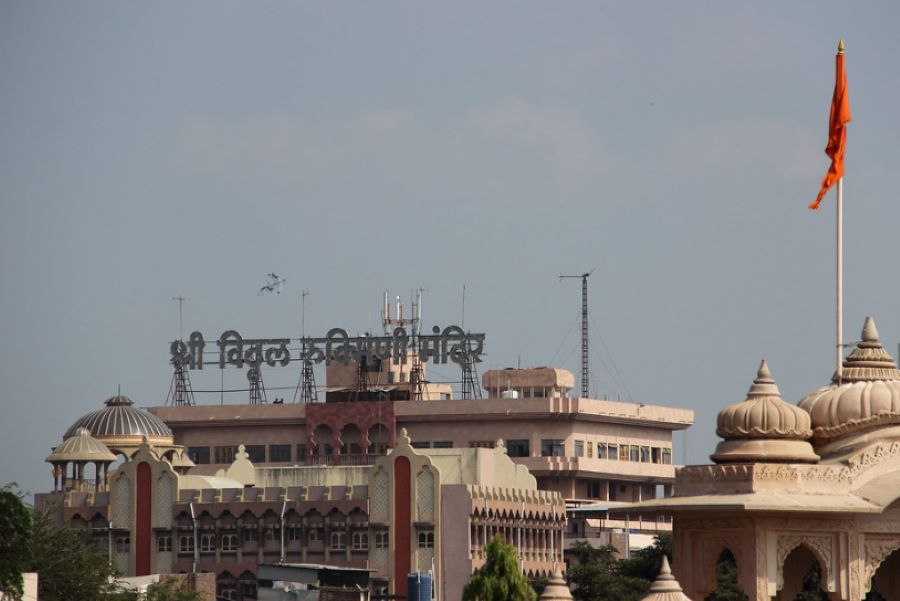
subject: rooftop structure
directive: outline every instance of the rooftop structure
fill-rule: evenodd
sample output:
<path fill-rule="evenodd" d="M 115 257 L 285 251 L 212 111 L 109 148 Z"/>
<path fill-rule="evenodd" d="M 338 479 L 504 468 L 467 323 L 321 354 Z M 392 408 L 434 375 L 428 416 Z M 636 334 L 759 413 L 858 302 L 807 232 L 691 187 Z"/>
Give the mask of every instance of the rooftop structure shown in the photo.
<path fill-rule="evenodd" d="M 764 361 L 745 401 L 721 410 L 717 433 L 724 438 L 712 456 L 713 465 L 689 466 L 677 471 L 674 497 L 646 501 L 622 511 L 657 512 L 674 516 L 674 569 L 690 598 L 702 599 L 715 588 L 715 562 L 727 549 L 737 561 L 739 587 L 754 600 L 794 600 L 811 565 L 819 564 L 823 590 L 834 600 L 900 599 L 900 371 L 879 340 L 873 319 L 867 317 L 860 341 L 843 363 L 842 376 L 805 396 L 796 407 L 783 401 Z"/>

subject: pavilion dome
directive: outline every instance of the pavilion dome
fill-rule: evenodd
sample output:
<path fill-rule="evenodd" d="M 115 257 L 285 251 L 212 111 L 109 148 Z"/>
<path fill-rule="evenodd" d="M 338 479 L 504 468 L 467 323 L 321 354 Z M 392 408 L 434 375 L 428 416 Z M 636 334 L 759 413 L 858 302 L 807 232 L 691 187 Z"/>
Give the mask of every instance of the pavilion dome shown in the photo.
<path fill-rule="evenodd" d="M 814 438 L 819 441 L 829 441 L 890 424 L 900 424 L 900 373 L 894 360 L 881 344 L 874 321 L 871 317 L 867 317 L 863 328 L 861 340 L 843 363 L 842 373 L 840 377 L 835 373 L 831 384 L 809 393 L 797 404 L 806 411 L 811 415 Z"/>
<path fill-rule="evenodd" d="M 173 433 L 165 423 L 153 414 L 135 407 L 129 398 L 120 394 L 107 399 L 104 403 L 105 407 L 82 416 L 65 432 L 64 439 L 71 438 L 80 427 L 88 430 L 91 436 L 109 446 L 138 446 L 146 435 L 150 443 L 173 445 Z"/>
<path fill-rule="evenodd" d="M 719 444 L 712 458 L 717 463 L 752 462 L 817 462 L 818 458 L 808 441 L 812 434 L 810 415 L 802 409 L 784 401 L 774 380 L 771 376 L 767 362 L 763 360 L 745 401 L 728 406 L 719 413 L 717 434 L 725 440 Z"/>
<path fill-rule="evenodd" d="M 53 452 L 44 460 L 51 463 L 58 462 L 80 461 L 89 462 L 112 462 L 116 460 L 116 456 L 101 442 L 91 436 L 90 432 L 86 428 L 80 427 L 74 431 L 73 435 L 66 438 L 63 443 L 53 449 Z"/>

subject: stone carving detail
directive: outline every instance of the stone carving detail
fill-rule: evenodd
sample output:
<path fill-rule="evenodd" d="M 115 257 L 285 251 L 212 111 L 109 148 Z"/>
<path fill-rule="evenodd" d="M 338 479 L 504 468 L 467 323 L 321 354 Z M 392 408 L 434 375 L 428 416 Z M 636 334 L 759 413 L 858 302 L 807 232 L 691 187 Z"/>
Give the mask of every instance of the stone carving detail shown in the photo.
<path fill-rule="evenodd" d="M 851 457 L 847 461 L 851 476 L 855 477 L 863 471 L 886 460 L 900 456 L 900 441 L 896 441 L 892 443 L 884 442 L 874 447 Z"/>
<path fill-rule="evenodd" d="M 131 484 L 127 477 L 123 477 L 116 478 L 113 488 L 112 494 L 113 500 L 113 526 L 116 528 L 131 529 L 132 497 Z"/>
<path fill-rule="evenodd" d="M 784 583 L 783 569 L 786 558 L 795 548 L 801 545 L 806 545 L 818 559 L 826 574 L 826 591 L 835 593 L 835 574 L 832 549 L 834 541 L 832 535 L 779 535 L 777 539 L 777 574 L 776 585 L 778 590 L 782 590 Z"/>
<path fill-rule="evenodd" d="M 431 469 L 426 465 L 416 477 L 416 493 L 418 521 L 425 522 L 433 522 L 435 518 L 434 488 L 435 482 L 434 475 Z"/>
<path fill-rule="evenodd" d="M 864 544 L 865 553 L 864 592 L 868 593 L 871 588 L 872 578 L 880 565 L 891 553 L 900 548 L 900 536 L 895 536 L 891 537 L 866 537 Z"/>
<path fill-rule="evenodd" d="M 171 508 L 174 502 L 175 492 L 175 485 L 172 476 L 164 472 L 160 477 L 157 482 L 156 492 L 154 504 L 156 509 L 155 523 L 155 527 L 164 528 L 171 528 L 173 525 L 173 521 Z"/>
<path fill-rule="evenodd" d="M 701 573 L 705 573 L 705 583 L 709 586 L 703 590 L 710 593 L 716 586 L 715 580 L 717 561 L 722 552 L 727 549 L 731 552 L 735 559 L 739 572 L 744 562 L 742 541 L 740 535 L 734 534 L 723 536 L 714 536 L 702 539 L 702 562 Z"/>
<path fill-rule="evenodd" d="M 373 479 L 373 490 L 371 494 L 371 501 L 372 521 L 379 523 L 384 523 L 388 522 L 389 502 L 389 485 L 387 473 L 383 469 L 379 468 Z"/>

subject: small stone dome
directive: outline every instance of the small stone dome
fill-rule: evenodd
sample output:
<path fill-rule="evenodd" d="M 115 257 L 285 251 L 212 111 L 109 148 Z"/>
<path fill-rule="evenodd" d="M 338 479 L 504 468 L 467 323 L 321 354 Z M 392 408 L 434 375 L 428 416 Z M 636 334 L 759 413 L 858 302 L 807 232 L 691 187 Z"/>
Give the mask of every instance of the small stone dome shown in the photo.
<path fill-rule="evenodd" d="M 797 404 L 810 414 L 815 438 L 821 441 L 828 441 L 883 425 L 900 423 L 900 373 L 894 360 L 880 343 L 874 320 L 867 316 L 862 333 L 862 339 L 844 361 L 841 377 L 834 373 L 832 384 L 809 393 Z"/>
<path fill-rule="evenodd" d="M 691 601 L 691 599 L 684 594 L 681 586 L 672 574 L 667 556 L 663 555 L 660 572 L 657 578 L 652 584 L 648 595 L 643 597 L 641 601 Z"/>
<path fill-rule="evenodd" d="M 539 601 L 568 601 L 573 599 L 571 592 L 558 566 L 554 566 L 552 575 L 539 598 Z"/>
<path fill-rule="evenodd" d="M 817 462 L 819 458 L 814 452 L 808 440 L 812 435 L 810 416 L 802 409 L 785 402 L 781 397 L 777 386 L 771 376 L 767 363 L 763 360 L 745 401 L 724 408 L 718 415 L 717 435 L 726 439 L 718 445 L 712 460 L 718 463 L 749 462 Z"/>
<path fill-rule="evenodd" d="M 74 431 L 73 435 L 66 438 L 63 443 L 53 449 L 53 452 L 44 460 L 49 463 L 74 461 L 95 462 L 114 462 L 116 458 L 103 443 L 92 437 L 86 428 L 79 427 Z"/>
<path fill-rule="evenodd" d="M 157 444 L 173 444 L 173 433 L 159 418 L 146 411 L 136 408 L 127 396 L 117 395 L 106 400 L 104 408 L 88 413 L 77 420 L 64 435 L 64 439 L 72 436 L 80 428 L 86 428 L 94 438 L 109 445 L 113 444 L 138 445 L 145 435 L 150 442 Z"/>

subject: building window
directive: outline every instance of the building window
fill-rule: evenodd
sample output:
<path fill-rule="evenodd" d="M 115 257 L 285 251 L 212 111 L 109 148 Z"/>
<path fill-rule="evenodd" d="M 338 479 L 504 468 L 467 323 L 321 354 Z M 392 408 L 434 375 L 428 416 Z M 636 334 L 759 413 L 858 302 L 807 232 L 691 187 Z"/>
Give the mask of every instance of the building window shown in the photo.
<path fill-rule="evenodd" d="M 417 441 L 411 443 L 411 447 L 413 448 L 420 449 L 425 449 L 430 448 L 430 441 Z"/>
<path fill-rule="evenodd" d="M 434 548 L 434 530 L 423 530 L 418 533 L 418 548 Z"/>
<path fill-rule="evenodd" d="M 223 446 L 221 447 L 215 447 L 215 463 L 220 464 L 233 463 L 237 450 L 237 446 Z"/>
<path fill-rule="evenodd" d="M 235 601 L 238 599 L 237 594 L 237 590 L 232 588 L 226 588 L 221 590 L 220 597 L 229 601 Z"/>
<path fill-rule="evenodd" d="M 105 536 L 94 538 L 93 543 L 95 552 L 99 554 L 104 555 L 108 553 L 108 538 Z"/>
<path fill-rule="evenodd" d="M 287 462 L 291 461 L 290 453 L 291 451 L 291 445 L 286 444 L 269 445 L 269 462 Z"/>
<path fill-rule="evenodd" d="M 286 525 L 285 537 L 288 542 L 300 539 L 301 535 L 301 530 L 299 526 L 293 525 Z"/>
<path fill-rule="evenodd" d="M 561 457 L 565 456 L 565 448 L 563 440 L 555 439 L 543 439 L 541 442 L 541 456 L 556 456 Z"/>
<path fill-rule="evenodd" d="M 194 551 L 194 540 L 193 536 L 181 536 L 179 540 L 179 553 L 190 553 Z"/>
<path fill-rule="evenodd" d="M 314 542 L 323 540 L 324 529 L 320 528 L 311 528 L 309 531 L 309 536 L 308 540 L 311 542 Z"/>
<path fill-rule="evenodd" d="M 592 459 L 593 455 L 593 442 L 589 441 L 587 443 L 587 457 Z"/>
<path fill-rule="evenodd" d="M 668 448 L 662 448 L 662 464 L 672 464 L 672 450 Z"/>
<path fill-rule="evenodd" d="M 650 462 L 650 446 L 640 446 L 640 462 Z"/>
<path fill-rule="evenodd" d="M 252 525 L 245 525 L 243 528 L 243 534 L 242 538 L 244 542 L 249 542 L 254 541 L 256 537 L 255 534 L 255 527 Z"/>
<path fill-rule="evenodd" d="M 389 532 L 385 530 L 383 531 L 377 531 L 375 534 L 375 549 L 389 549 Z"/>
<path fill-rule="evenodd" d="M 594 499 L 601 498 L 601 488 L 602 482 L 595 480 L 588 480 L 587 485 L 587 496 Z"/>
<path fill-rule="evenodd" d="M 238 540 L 237 535 L 233 534 L 226 534 L 222 535 L 221 544 L 222 551 L 230 552 L 236 551 L 238 546 Z"/>
<path fill-rule="evenodd" d="M 607 459 L 607 447 L 605 443 L 599 442 L 596 443 L 597 457 L 599 459 Z"/>
<path fill-rule="evenodd" d="M 624 444 L 619 446 L 619 460 L 624 461 L 629 461 L 629 449 L 630 449 L 629 445 Z"/>
<path fill-rule="evenodd" d="M 495 441 L 469 441 L 469 448 L 495 448 Z"/>
<path fill-rule="evenodd" d="M 202 534 L 200 540 L 200 552 L 211 552 L 215 551 L 216 546 L 216 542 L 215 535 L 209 534 Z"/>
<path fill-rule="evenodd" d="M 530 457 L 530 441 L 527 439 L 518 439 L 516 440 L 507 440 L 507 452 L 510 457 Z"/>
<path fill-rule="evenodd" d="M 172 536 L 160 536 L 157 540 L 157 552 L 163 553 L 164 552 L 172 552 Z"/>
<path fill-rule="evenodd" d="M 580 440 L 574 440 L 574 452 L 576 457 L 584 457 L 584 441 Z"/>
<path fill-rule="evenodd" d="M 330 546 L 331 550 L 345 550 L 346 548 L 347 536 L 345 532 L 332 532 L 331 535 Z"/>
<path fill-rule="evenodd" d="M 256 599 L 257 595 L 257 586 L 255 582 L 249 581 L 242 581 L 240 584 L 241 593 L 244 598 L 248 597 Z"/>
<path fill-rule="evenodd" d="M 280 542 L 280 537 L 281 535 L 280 530 L 280 526 L 276 525 L 271 525 L 266 528 L 265 535 L 265 540 L 268 542 Z"/>
<path fill-rule="evenodd" d="M 452 448 L 452 441 L 434 441 L 432 447 L 433 448 L 437 449 L 444 448 Z"/>
<path fill-rule="evenodd" d="M 610 460 L 618 460 L 618 445 L 610 443 L 610 444 L 606 445 L 608 450 L 607 457 Z"/>
<path fill-rule="evenodd" d="M 640 448 L 636 445 L 630 445 L 630 461 L 637 462 L 640 460 Z"/>
<path fill-rule="evenodd" d="M 210 464 L 210 447 L 188 447 L 188 457 L 196 464 Z"/>
<path fill-rule="evenodd" d="M 130 537 L 126 536 L 120 536 L 115 538 L 115 544 L 116 552 L 121 553 L 128 553 L 130 550 Z"/>
<path fill-rule="evenodd" d="M 251 463 L 265 463 L 265 445 L 247 445 L 245 449 L 248 455 L 248 458 Z"/>
<path fill-rule="evenodd" d="M 352 546 L 353 550 L 367 550 L 369 546 L 368 533 L 366 532 L 354 532 L 352 539 Z"/>

